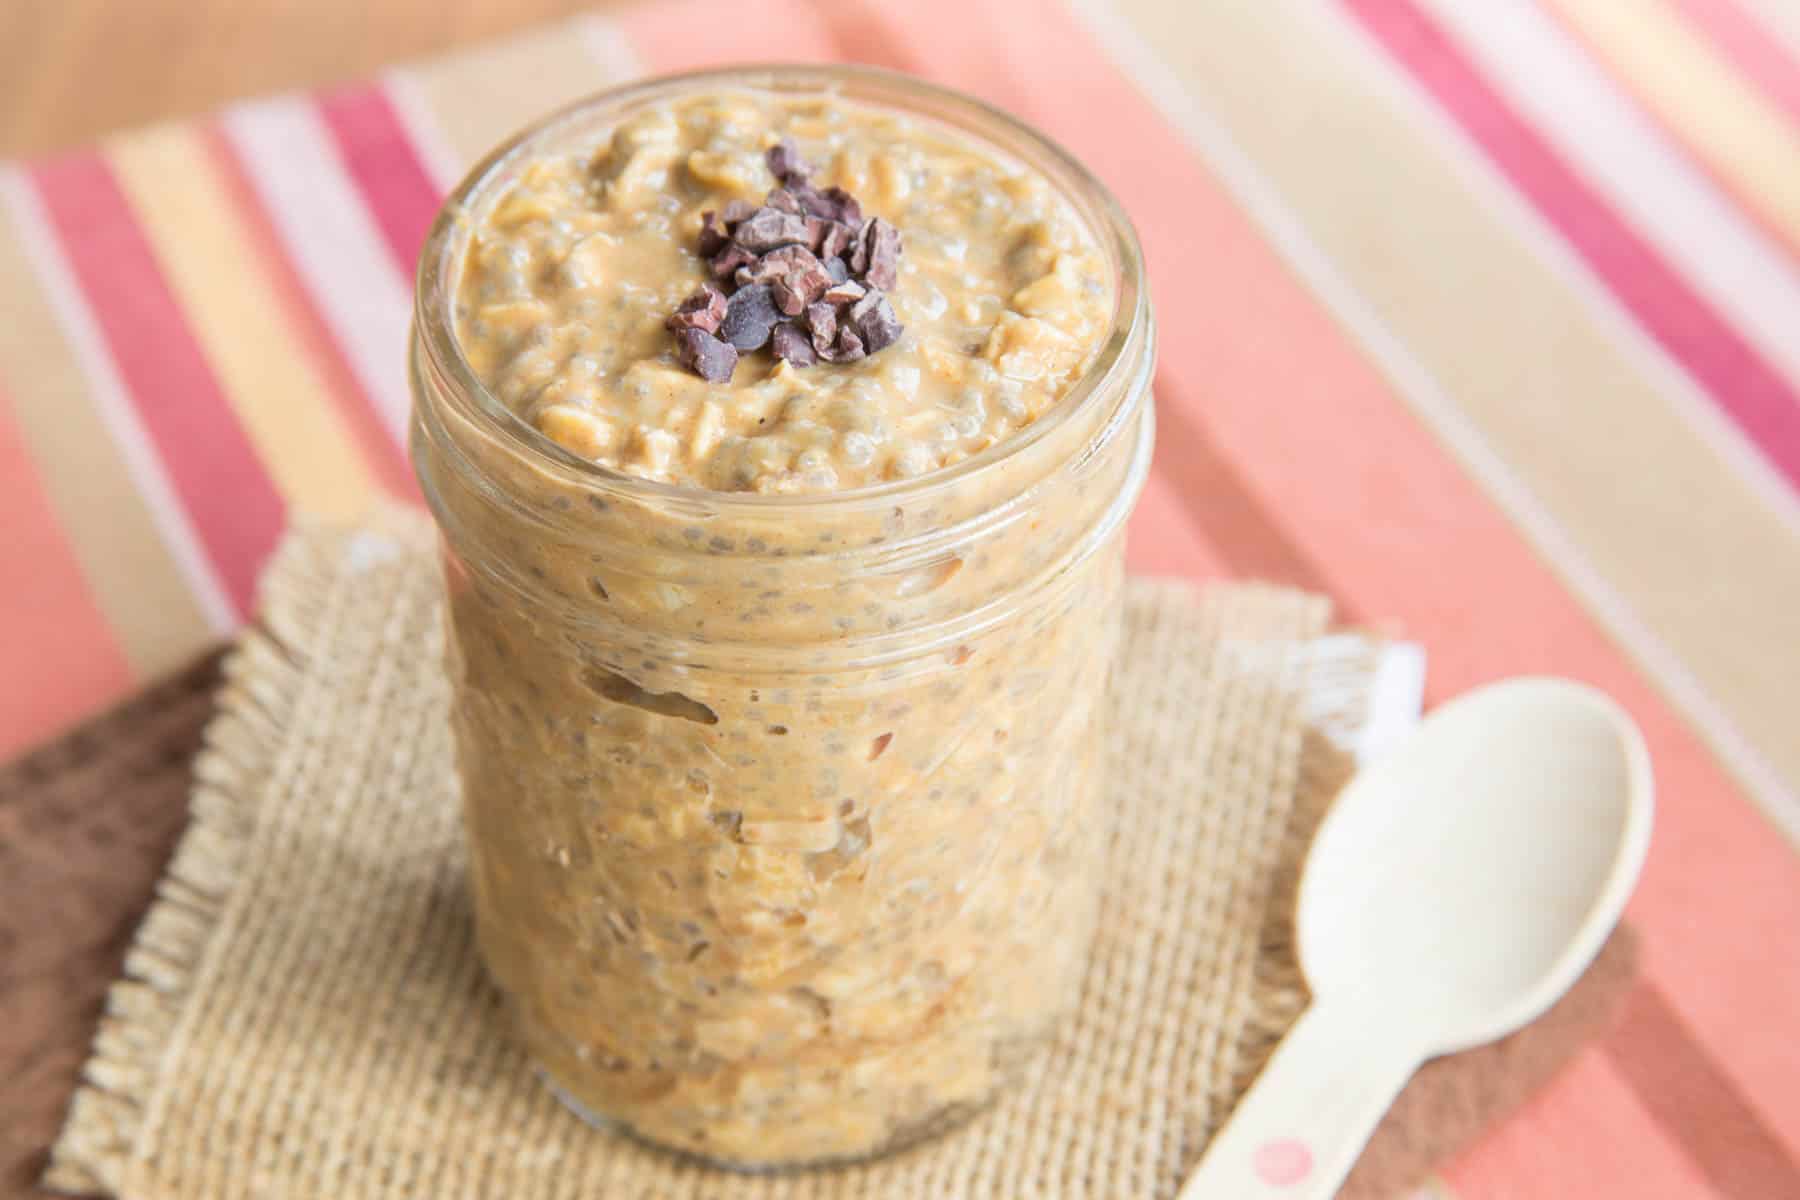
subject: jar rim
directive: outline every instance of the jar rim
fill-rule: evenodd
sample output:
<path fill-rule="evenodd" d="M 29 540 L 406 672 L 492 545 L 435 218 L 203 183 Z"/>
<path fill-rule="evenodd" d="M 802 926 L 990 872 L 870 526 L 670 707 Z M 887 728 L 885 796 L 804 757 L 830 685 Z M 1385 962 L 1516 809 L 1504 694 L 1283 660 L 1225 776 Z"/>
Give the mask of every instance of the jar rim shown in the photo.
<path fill-rule="evenodd" d="M 589 94 L 537 120 L 503 142 L 472 168 L 445 200 L 422 247 L 415 283 L 415 342 L 432 366 L 492 427 L 572 484 L 619 497 L 762 516 L 883 505 L 961 484 L 1007 462 L 1106 399 L 1116 378 L 1132 373 L 1152 335 L 1142 251 L 1134 226 L 1110 190 L 1069 151 L 1019 118 L 967 94 L 894 71 L 862 65 L 760 64 L 710 68 L 656 76 Z M 452 294 L 460 261 L 457 240 L 493 185 L 515 161 L 597 112 L 627 109 L 690 91 L 733 88 L 832 93 L 943 123 L 987 142 L 1045 176 L 1072 203 L 1112 265 L 1116 282 L 1114 310 L 1104 338 L 1082 377 L 1033 423 L 962 461 L 913 477 L 840 490 L 777 495 L 722 491 L 640 478 L 580 457 L 555 442 L 495 396 L 474 371 L 454 330 Z"/>

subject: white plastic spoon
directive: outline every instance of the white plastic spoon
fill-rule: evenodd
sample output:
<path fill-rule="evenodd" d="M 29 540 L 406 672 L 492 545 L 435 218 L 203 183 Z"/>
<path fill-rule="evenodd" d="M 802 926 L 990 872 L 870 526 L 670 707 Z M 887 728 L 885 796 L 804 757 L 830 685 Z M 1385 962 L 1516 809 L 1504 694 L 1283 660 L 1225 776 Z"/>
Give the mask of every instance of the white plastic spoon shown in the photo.
<path fill-rule="evenodd" d="M 1652 774 L 1641 734 L 1615 702 L 1586 686 L 1555 679 L 1520 679 L 1487 686 L 1436 711 L 1413 735 L 1347 785 L 1320 828 L 1301 880 L 1297 921 L 1299 959 L 1313 993 L 1313 1004 L 1290 1031 L 1181 1192 L 1178 1200 L 1316 1200 L 1334 1195 L 1400 1089 L 1424 1060 L 1500 1038 L 1538 1017 L 1570 987 L 1590 963 L 1621 914 L 1647 851 L 1652 817 Z"/>

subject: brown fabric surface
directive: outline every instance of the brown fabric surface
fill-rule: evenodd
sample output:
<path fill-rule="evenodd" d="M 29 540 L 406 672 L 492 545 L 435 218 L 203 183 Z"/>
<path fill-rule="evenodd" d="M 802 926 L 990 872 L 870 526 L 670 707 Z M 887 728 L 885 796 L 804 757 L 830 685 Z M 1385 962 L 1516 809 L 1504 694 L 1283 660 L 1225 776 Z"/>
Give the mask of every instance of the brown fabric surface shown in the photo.
<path fill-rule="evenodd" d="M 55 741 L 0 768 L 0 1200 L 49 1196 L 35 1185 L 78 1078 L 108 986 L 118 974 L 134 930 L 186 819 L 192 762 L 212 711 L 221 654 L 216 652 Z"/>
<path fill-rule="evenodd" d="M 26 1175 L 38 1165 L 94 1015 L 94 1000 L 120 962 L 119 932 L 142 907 L 149 879 L 180 822 L 187 762 L 208 707 L 201 699 L 214 674 L 210 663 L 0 774 L 0 1013 L 0 1080 L 21 1080 L 0 1098 L 0 1129 L 7 1131 L 0 1196 L 33 1195 Z M 1620 933 L 1577 989 L 1543 1021 L 1503 1043 L 1429 1065 L 1409 1087 L 1342 1194 L 1354 1198 L 1394 1198 L 1500 1114 L 1515 1106 L 1611 1018 L 1631 980 L 1635 960 L 1629 932 Z M 1290 1009 L 1304 1000 L 1291 984 L 1282 896 L 1291 888 L 1293 862 L 1347 765 L 1320 738 L 1310 737 L 1290 752 L 1303 779 L 1282 840 L 1286 846 L 1265 898 L 1262 960 L 1251 966 L 1265 1030 L 1240 1029 L 1241 1054 L 1228 1072 L 1232 1091 L 1249 1077 Z M 1213 607 L 1212 632 L 1236 621 L 1294 632 L 1319 618 L 1288 593 L 1272 624 L 1240 595 L 1236 616 Z M 1139 588 L 1135 620 L 1163 626 L 1163 650 L 1196 636 L 1168 594 L 1148 600 Z M 1179 1143 L 1173 1159 L 1187 1161 L 1229 1107 L 1229 1093 L 1166 1132 Z M 713 1185 L 685 1185 L 682 1195 L 762 1194 L 761 1182 L 709 1177 Z M 537 1106 L 529 1123 L 569 1135 L 562 1114 Z M 259 691 L 239 656 L 235 704 Z M 1006 1117 L 995 1113 L 960 1138 L 990 1137 Z M 635 1172 L 682 1174 L 654 1157 L 628 1168 Z M 241 1179 L 191 1193 L 241 1194 Z M 1085 1194 L 1116 1195 L 1105 1178 Z M 187 1190 L 148 1190 L 134 1196 L 189 1195 Z M 497 1097 L 510 1110 L 522 1103 L 516 1094 Z M 320 1194 L 301 1185 L 282 1194 Z M 121 1020 L 117 994 L 112 1022 Z"/>

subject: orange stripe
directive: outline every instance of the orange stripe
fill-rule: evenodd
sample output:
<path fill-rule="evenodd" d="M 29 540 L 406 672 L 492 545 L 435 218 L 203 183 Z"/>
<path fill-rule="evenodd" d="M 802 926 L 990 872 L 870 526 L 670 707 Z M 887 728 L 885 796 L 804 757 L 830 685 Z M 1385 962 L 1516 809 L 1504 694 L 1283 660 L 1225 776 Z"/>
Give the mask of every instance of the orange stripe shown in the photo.
<path fill-rule="evenodd" d="M 241 222 L 243 236 L 252 249 L 277 305 L 306 357 L 317 370 L 333 402 L 386 493 L 411 500 L 419 496 L 416 481 L 401 450 L 382 425 L 372 398 L 364 391 L 300 279 L 286 249 L 250 183 L 244 168 L 217 124 L 208 124 L 200 134 L 204 153 L 216 170 L 222 191 Z"/>
<path fill-rule="evenodd" d="M 1204 581 L 1228 579 L 1234 574 L 1231 564 L 1214 549 L 1193 521 L 1178 485 L 1169 479 L 1167 442 L 1160 440 L 1156 461 L 1127 529 L 1126 568 L 1136 574 L 1154 576 L 1177 576 Z"/>
<path fill-rule="evenodd" d="M 803 0 L 746 0 L 734 6 L 728 19 L 721 19 L 719 7 L 710 0 L 674 0 L 660 3 L 630 5 L 616 16 L 617 23 L 645 61 L 658 69 L 687 68 L 758 60 L 796 62 L 833 61 L 844 57 L 812 6 Z"/>
<path fill-rule="evenodd" d="M 1598 1050 L 1581 1053 L 1550 1087 L 1469 1149 L 1444 1173 L 1462 1200 L 1586 1200 L 1603 1197 L 1637 1200 L 1725 1200 L 1675 1144 L 1659 1136 L 1659 1129 Z M 1758 1192 L 1756 1200 L 1772 1200 L 1784 1192 Z"/>
<path fill-rule="evenodd" d="M 1654 989 L 1639 987 L 1628 1000 L 1620 1025 L 1606 1043 L 1613 1061 L 1663 1127 L 1682 1131 L 1682 1141 L 1722 1196 L 1738 1200 L 1759 1200 L 1771 1196 L 1800 1196 L 1800 1170 L 1731 1081 L 1723 1076 L 1695 1041 L 1689 1028 Z M 1792 1037 L 1793 1030 L 1767 1030 L 1769 1038 Z"/>
<path fill-rule="evenodd" d="M 921 0 L 890 25 L 869 5 L 850 24 L 873 32 L 848 46 L 852 56 L 925 69 L 935 77 L 967 83 L 1054 131 L 1118 188 L 1145 237 L 1165 331 L 1164 373 L 1176 381 L 1223 455 L 1270 504 L 1275 522 L 1357 611 L 1392 619 L 1431 648 L 1433 696 L 1442 697 L 1506 674 L 1550 671 L 1585 679 L 1613 693 L 1635 714 L 1654 748 L 1663 798 L 1659 834 L 1632 910 L 1654 951 L 1654 972 L 1668 997 L 1789 1146 L 1800 1145 L 1800 1044 L 1771 1044 L 1762 1031 L 1800 1027 L 1800 872 L 1787 849 L 1692 733 L 1600 631 L 1518 533 L 1427 433 L 1327 311 L 1299 285 L 1256 228 L 1122 76 L 1096 69 L 1093 44 L 1050 5 L 1031 21 L 948 0 Z M 1692 919 L 1699 903 L 1709 912 L 1704 928 Z"/>
<path fill-rule="evenodd" d="M 1242 475 L 1219 450 L 1177 381 L 1166 373 L 1156 382 L 1160 399 L 1159 458 L 1193 520 L 1200 527 L 1236 576 L 1256 578 L 1329 595 L 1330 583 L 1309 556 L 1294 543 Z M 1336 597 L 1339 620 L 1352 617 L 1340 597 Z"/>
<path fill-rule="evenodd" d="M 92 594 L 46 497 L 38 470 L 14 421 L 10 399 L 0 394 L 0 542 L 0 579 L 6 580 L 6 618 L 0 621 L 0 660 L 7 676 L 0 690 L 0 760 L 46 738 L 118 696 L 133 682 L 128 664 Z"/>

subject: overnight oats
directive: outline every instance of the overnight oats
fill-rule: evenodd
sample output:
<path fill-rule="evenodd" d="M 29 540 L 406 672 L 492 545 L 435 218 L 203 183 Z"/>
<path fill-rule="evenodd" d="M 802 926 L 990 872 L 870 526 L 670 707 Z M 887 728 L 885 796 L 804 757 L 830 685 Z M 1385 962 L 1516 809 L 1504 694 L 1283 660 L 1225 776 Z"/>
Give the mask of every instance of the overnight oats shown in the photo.
<path fill-rule="evenodd" d="M 1135 237 L 1111 199 L 1080 167 L 1028 129 L 973 101 L 878 71 L 784 68 L 679 76 L 603 95 L 556 116 L 499 150 L 451 197 L 423 255 L 413 357 L 415 466 L 444 538 L 455 721 L 479 944 L 536 1064 L 575 1108 L 651 1141 L 733 1167 L 766 1167 L 865 1158 L 938 1130 L 995 1095 L 1073 1005 L 1096 908 L 1103 698 L 1121 610 L 1122 528 L 1148 468 L 1153 337 Z"/>

